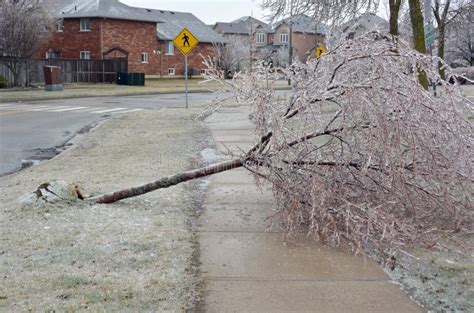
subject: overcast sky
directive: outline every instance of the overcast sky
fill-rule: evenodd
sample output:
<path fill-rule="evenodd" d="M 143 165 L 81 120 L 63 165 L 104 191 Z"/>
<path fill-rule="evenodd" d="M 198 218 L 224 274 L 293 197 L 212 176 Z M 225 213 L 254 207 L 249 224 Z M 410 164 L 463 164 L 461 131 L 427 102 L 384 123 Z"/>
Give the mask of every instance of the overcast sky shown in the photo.
<path fill-rule="evenodd" d="M 249 16 L 253 14 L 254 17 L 259 19 L 264 20 L 265 13 L 259 8 L 259 0 L 158 0 L 119 0 L 128 5 L 146 8 L 159 9 L 192 13 L 207 24 L 213 24 L 218 21 L 223 22 L 229 22 L 244 16 Z"/>
<path fill-rule="evenodd" d="M 119 0 L 128 5 L 146 8 L 159 9 L 192 13 L 207 24 L 213 24 L 218 21 L 221 22 L 229 22 L 244 16 L 252 16 L 263 21 L 268 22 L 265 17 L 269 13 L 263 11 L 259 5 L 262 0 Z M 388 20 L 388 7 L 385 1 L 381 1 L 382 3 L 379 7 L 378 15 Z"/>

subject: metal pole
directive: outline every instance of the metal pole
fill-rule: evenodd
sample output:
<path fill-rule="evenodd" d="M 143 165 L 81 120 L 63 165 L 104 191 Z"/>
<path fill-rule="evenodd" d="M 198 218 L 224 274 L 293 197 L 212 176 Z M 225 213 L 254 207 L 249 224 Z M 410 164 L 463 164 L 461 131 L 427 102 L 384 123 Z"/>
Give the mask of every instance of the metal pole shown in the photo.
<path fill-rule="evenodd" d="M 188 109 L 188 58 L 186 54 L 185 57 L 185 86 L 186 92 L 185 90 L 186 96 L 186 109 Z"/>

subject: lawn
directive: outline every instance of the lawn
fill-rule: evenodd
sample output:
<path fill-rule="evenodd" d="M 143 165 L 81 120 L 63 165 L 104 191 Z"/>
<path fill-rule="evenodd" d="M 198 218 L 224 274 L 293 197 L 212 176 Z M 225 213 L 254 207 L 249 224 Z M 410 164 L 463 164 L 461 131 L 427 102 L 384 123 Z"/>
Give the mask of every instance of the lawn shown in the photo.
<path fill-rule="evenodd" d="M 471 98 L 474 97 L 474 85 L 465 85 L 461 86 L 461 88 L 466 96 L 471 97 Z"/>
<path fill-rule="evenodd" d="M 63 92 L 45 92 L 43 88 L 13 88 L 4 90 L 0 89 L 0 102 L 27 101 L 57 99 L 91 97 L 114 96 L 140 95 L 166 93 L 184 93 L 185 89 L 185 80 L 180 78 L 173 79 L 163 78 L 147 78 L 144 86 L 127 86 L 111 84 L 66 84 Z M 206 82 L 200 78 L 193 78 L 188 81 L 189 92 L 211 92 L 217 90 L 221 85 L 216 82 Z M 275 88 L 280 89 L 287 89 L 286 81 L 275 82 Z"/>
<path fill-rule="evenodd" d="M 2 238 L 0 265 L 2 276 L 0 287 L 0 312 L 185 312 L 192 308 L 199 295 L 199 276 L 195 269 L 196 238 L 191 228 L 195 223 L 195 213 L 205 191 L 199 180 L 111 205 L 92 205 L 79 201 L 66 201 L 47 205 L 20 203 L 18 198 L 31 191 L 44 182 L 58 179 L 79 183 L 90 193 L 101 193 L 136 185 L 201 165 L 200 152 L 209 146 L 210 134 L 198 119 L 201 109 L 163 109 L 165 110 L 125 114 L 109 120 L 95 129 L 76 146 L 53 159 L 11 175 L 0 177 L 0 226 Z"/>
<path fill-rule="evenodd" d="M 185 87 L 185 80 L 181 78 L 147 78 L 144 86 L 127 86 L 111 84 L 66 84 L 63 92 L 45 92 L 43 88 L 18 88 L 0 89 L 0 102 L 33 101 L 40 100 L 92 97 L 115 96 L 140 95 L 167 93 L 184 93 Z M 193 78 L 188 81 L 189 92 L 209 92 L 216 91 L 221 85 L 217 82 L 206 82 L 201 78 Z M 474 97 L 474 85 L 465 85 L 461 87 L 467 97 Z M 290 89 L 286 81 L 274 81 L 275 89 Z"/>

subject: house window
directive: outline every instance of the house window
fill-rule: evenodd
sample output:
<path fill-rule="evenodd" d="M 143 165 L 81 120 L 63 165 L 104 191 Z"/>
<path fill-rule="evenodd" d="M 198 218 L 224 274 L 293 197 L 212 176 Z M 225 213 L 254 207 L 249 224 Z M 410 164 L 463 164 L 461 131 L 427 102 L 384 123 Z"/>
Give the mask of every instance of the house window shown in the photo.
<path fill-rule="evenodd" d="M 285 33 L 281 33 L 280 36 L 280 42 L 283 43 L 288 43 L 289 39 L 289 34 Z"/>
<path fill-rule="evenodd" d="M 63 19 L 59 19 L 61 20 L 58 20 L 56 25 L 57 27 L 57 31 L 59 32 L 63 32 L 64 30 L 64 23 Z"/>
<path fill-rule="evenodd" d="M 165 55 L 174 55 L 174 45 L 172 41 L 165 41 Z"/>
<path fill-rule="evenodd" d="M 81 51 L 80 54 L 80 59 L 85 60 L 90 60 L 91 58 L 91 52 L 89 51 Z"/>
<path fill-rule="evenodd" d="M 265 33 L 258 33 L 257 36 L 257 43 L 262 44 L 266 43 L 265 42 Z"/>
<path fill-rule="evenodd" d="M 207 69 L 201 69 L 200 71 L 200 75 L 206 75 L 207 73 Z"/>
<path fill-rule="evenodd" d="M 90 31 L 90 20 L 87 18 L 84 18 L 80 19 L 80 31 Z"/>
<path fill-rule="evenodd" d="M 59 51 L 55 51 L 51 50 L 47 52 L 46 53 L 46 59 L 59 59 L 60 57 L 60 53 Z"/>
<path fill-rule="evenodd" d="M 148 53 L 142 53 L 141 56 L 141 63 L 148 63 Z"/>
<path fill-rule="evenodd" d="M 175 74 L 175 69 L 173 68 L 169 68 L 168 71 L 168 75 L 170 76 L 174 76 Z"/>

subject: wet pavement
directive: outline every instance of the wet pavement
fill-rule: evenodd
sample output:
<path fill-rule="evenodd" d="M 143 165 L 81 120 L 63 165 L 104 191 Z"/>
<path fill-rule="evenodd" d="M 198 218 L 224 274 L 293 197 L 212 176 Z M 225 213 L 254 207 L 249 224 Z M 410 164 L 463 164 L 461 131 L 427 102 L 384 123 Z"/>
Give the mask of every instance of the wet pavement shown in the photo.
<path fill-rule="evenodd" d="M 268 217 L 272 214 L 274 206 L 270 190 L 259 191 L 251 176 L 243 169 L 226 172 L 213 176 L 205 199 L 198 229 L 200 248 L 201 271 L 204 279 L 204 311 L 209 312 L 408 312 L 420 312 L 424 311 L 399 289 L 376 263 L 365 257 L 356 257 L 340 249 L 335 249 L 324 246 L 305 236 L 296 236 L 289 238 L 274 227 L 269 227 Z M 245 107 L 225 109 L 211 116 L 206 122 L 212 133 L 222 159 L 227 158 L 223 153 L 237 151 L 251 147 L 253 140 L 252 131 L 253 127 L 248 118 L 250 111 Z"/>
<path fill-rule="evenodd" d="M 158 94 L 156 95 L 120 96 L 50 100 L 40 101 L 30 101 L 19 103 L 0 103 L 0 176 L 17 171 L 30 161 L 34 162 L 41 160 L 36 153 L 37 149 L 44 150 L 61 148 L 79 132 L 86 127 L 99 123 L 113 116 L 140 111 L 149 112 L 166 108 L 185 108 L 185 94 Z M 208 93 L 190 93 L 189 98 L 190 107 L 204 105 L 208 102 L 223 97 L 223 95 Z M 277 94 L 284 96 L 287 91 L 277 91 Z"/>
<path fill-rule="evenodd" d="M 52 157 L 59 153 L 67 142 L 83 129 L 100 122 L 113 116 L 140 111 L 148 112 L 152 110 L 159 110 L 166 107 L 184 108 L 184 94 L 161 94 L 159 95 L 125 96 L 67 99 L 5 103 L 0 103 L 0 176 L 17 171 L 27 166 Z M 189 96 L 190 106 L 215 99 L 217 95 L 209 93 L 194 93 Z M 48 151 L 50 157 L 45 157 Z"/>

